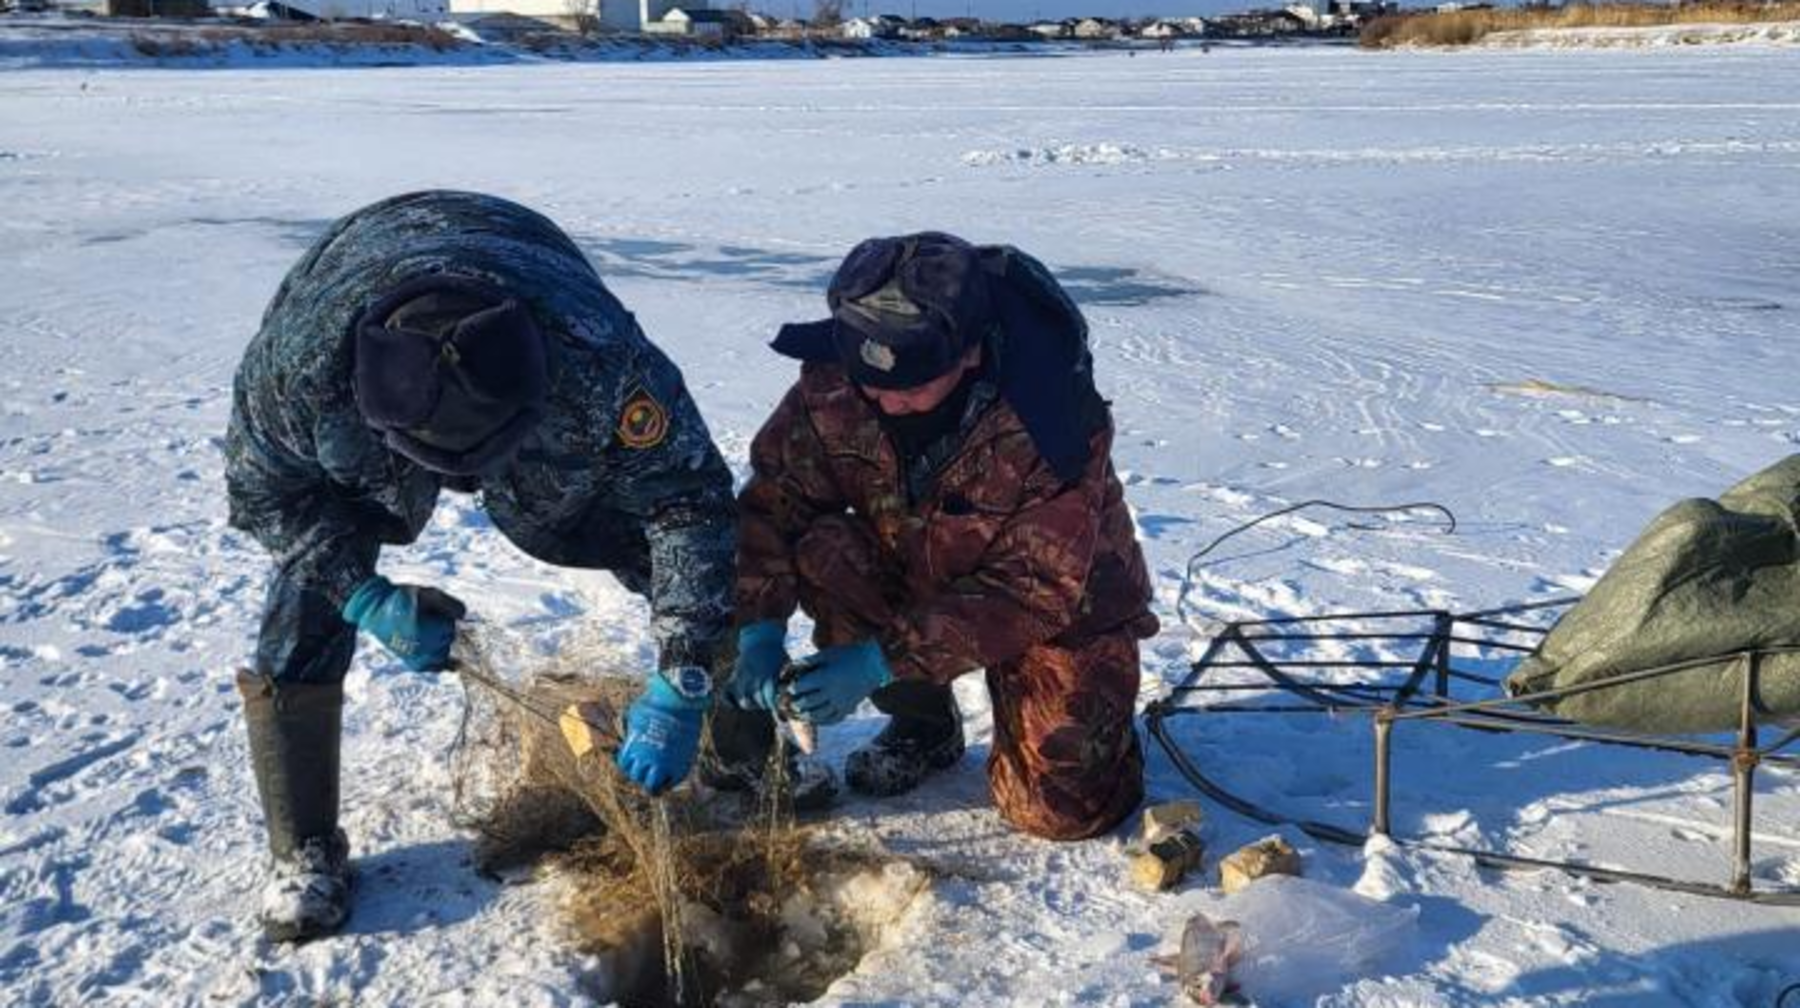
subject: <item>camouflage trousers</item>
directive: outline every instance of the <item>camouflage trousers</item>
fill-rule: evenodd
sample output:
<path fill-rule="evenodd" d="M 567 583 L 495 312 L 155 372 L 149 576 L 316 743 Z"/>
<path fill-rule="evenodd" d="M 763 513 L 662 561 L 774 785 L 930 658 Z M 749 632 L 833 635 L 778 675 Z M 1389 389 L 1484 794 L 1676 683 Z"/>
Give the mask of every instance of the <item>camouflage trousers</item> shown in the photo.
<path fill-rule="evenodd" d="M 1074 639 L 1055 638 L 984 672 L 994 715 L 993 739 L 987 763 L 990 790 L 1002 819 L 1024 832 L 1054 840 L 1080 840 L 1111 830 L 1135 809 L 1143 797 L 1143 759 L 1133 717 L 1140 679 L 1138 620 L 1111 630 Z M 872 528 L 857 518 L 834 516 L 816 522 L 797 546 L 800 605 L 817 623 L 815 642 L 821 647 L 874 637 L 912 602 L 897 572 L 879 551 Z M 878 691 L 871 699 L 880 710 L 901 716 L 950 707 L 925 695 L 949 687 L 902 680 Z"/>

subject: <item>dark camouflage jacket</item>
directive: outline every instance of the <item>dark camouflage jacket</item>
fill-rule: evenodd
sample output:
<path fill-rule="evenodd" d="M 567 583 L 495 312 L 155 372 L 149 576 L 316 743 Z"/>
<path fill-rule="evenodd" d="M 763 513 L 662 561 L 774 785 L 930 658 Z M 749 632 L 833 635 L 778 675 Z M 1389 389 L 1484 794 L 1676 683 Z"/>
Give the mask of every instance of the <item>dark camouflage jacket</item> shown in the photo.
<path fill-rule="evenodd" d="M 801 377 L 757 435 L 751 449 L 753 475 L 739 497 L 738 620 L 786 619 L 798 606 L 794 546 L 813 521 L 824 515 L 852 512 L 872 525 L 884 553 L 903 577 L 910 604 L 899 620 L 882 633 L 880 642 L 895 675 L 946 682 L 977 668 L 993 668 L 1051 640 L 1071 641 L 1130 625 L 1142 637 L 1154 632 L 1149 580 L 1110 454 L 1111 422 L 1094 434 L 1085 472 L 1066 482 L 1043 460 L 1013 408 L 995 400 L 966 431 L 959 450 L 939 467 L 935 478 L 910 505 L 897 455 L 873 408 L 834 363 L 804 364 Z"/>
<path fill-rule="evenodd" d="M 572 539 L 618 541 L 628 585 L 649 596 L 662 665 L 708 664 L 729 623 L 733 527 L 731 479 L 674 365 L 654 347 L 571 241 L 548 220 L 515 204 L 475 194 L 432 192 L 395 197 L 338 220 L 285 277 L 239 367 L 226 452 L 231 525 L 255 536 L 284 568 L 340 606 L 354 587 L 374 572 L 380 543 L 405 544 L 417 538 L 433 511 L 441 477 L 391 450 L 362 419 L 353 396 L 351 324 L 359 313 L 388 289 L 425 272 L 443 270 L 490 280 L 522 296 L 550 343 L 551 388 L 546 417 L 505 472 L 481 479 L 481 503 L 497 528 L 529 554 L 557 563 Z M 628 403 L 641 410 L 645 395 L 662 408 L 663 431 L 620 431 Z"/>

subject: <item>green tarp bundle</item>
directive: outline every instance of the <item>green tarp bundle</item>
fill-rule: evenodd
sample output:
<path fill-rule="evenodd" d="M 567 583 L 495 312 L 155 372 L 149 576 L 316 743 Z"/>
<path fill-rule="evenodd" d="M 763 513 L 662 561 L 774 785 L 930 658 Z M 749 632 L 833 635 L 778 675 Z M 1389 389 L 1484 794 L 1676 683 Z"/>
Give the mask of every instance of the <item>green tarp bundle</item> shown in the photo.
<path fill-rule="evenodd" d="M 1514 696 L 1602 681 L 1640 670 L 1760 648 L 1800 645 L 1800 455 L 1791 456 L 1731 488 L 1717 500 L 1695 499 L 1680 502 L 1657 517 L 1584 598 L 1562 617 L 1537 649 L 1506 680 Z M 1694 733 L 1737 728 L 1745 673 L 1742 661 L 1725 660 L 1687 671 L 1589 691 L 1541 704 L 1547 711 L 1585 724 L 1663 733 Z M 1761 656 L 1756 706 L 1763 721 L 1800 720 L 1800 653 L 1774 653 Z"/>

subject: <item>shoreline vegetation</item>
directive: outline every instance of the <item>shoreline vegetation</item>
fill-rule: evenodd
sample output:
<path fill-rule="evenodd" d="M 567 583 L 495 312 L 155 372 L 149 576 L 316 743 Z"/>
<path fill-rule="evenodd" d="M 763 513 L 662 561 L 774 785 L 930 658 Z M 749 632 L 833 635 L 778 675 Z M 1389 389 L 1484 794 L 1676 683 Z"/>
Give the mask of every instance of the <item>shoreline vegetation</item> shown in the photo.
<path fill-rule="evenodd" d="M 1701 24 L 1747 24 L 1800 21 L 1800 0 L 1773 0 L 1769 2 L 1735 2 L 1731 0 L 1703 0 L 1693 3 L 1665 4 L 1643 3 L 1572 3 L 1559 7 L 1533 5 L 1507 9 L 1479 9 L 1388 15 L 1369 22 L 1359 34 L 1359 46 L 1370 49 L 1387 49 L 1407 47 L 1458 47 L 1476 44 L 1495 33 L 1536 30 L 1606 28 L 1645 28 Z"/>

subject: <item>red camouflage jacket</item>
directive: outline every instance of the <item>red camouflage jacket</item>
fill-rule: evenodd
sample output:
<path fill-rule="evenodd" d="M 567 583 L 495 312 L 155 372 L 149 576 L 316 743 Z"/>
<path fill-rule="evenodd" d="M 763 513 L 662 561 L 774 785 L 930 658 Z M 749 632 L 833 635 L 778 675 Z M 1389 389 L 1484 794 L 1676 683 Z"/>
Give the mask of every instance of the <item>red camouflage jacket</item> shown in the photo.
<path fill-rule="evenodd" d="M 1140 638 L 1156 633 L 1157 623 L 1149 611 L 1150 581 L 1110 456 L 1111 420 L 1094 433 L 1089 463 L 1079 480 L 1065 483 L 1040 456 L 1016 413 L 999 400 L 977 421 L 924 498 L 909 508 L 897 453 L 881 427 L 876 411 L 835 364 L 809 363 L 750 447 L 753 474 L 741 493 L 736 612 L 739 623 L 788 619 L 798 606 L 795 545 L 815 520 L 850 512 L 872 525 L 885 558 L 901 574 L 911 603 L 879 639 L 894 675 L 948 682 L 970 670 L 999 667 L 1045 641 L 1072 643 L 1099 633 L 1127 628 Z"/>

